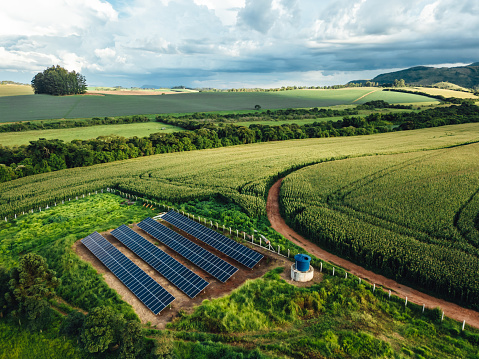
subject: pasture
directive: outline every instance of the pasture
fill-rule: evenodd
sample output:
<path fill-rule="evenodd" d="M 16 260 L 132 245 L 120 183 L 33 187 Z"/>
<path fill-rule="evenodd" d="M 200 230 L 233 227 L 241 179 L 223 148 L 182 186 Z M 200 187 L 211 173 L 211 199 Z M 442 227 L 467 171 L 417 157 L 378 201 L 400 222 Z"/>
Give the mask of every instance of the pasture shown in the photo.
<path fill-rule="evenodd" d="M 0 97 L 11 96 L 33 95 L 33 89 L 31 86 L 27 85 L 5 84 L 1 85 L 0 86 Z"/>
<path fill-rule="evenodd" d="M 68 142 L 75 140 L 85 140 L 99 137 L 100 136 L 108 136 L 113 135 L 127 137 L 146 137 L 153 133 L 161 132 L 164 133 L 183 131 L 183 129 L 178 127 L 157 122 L 146 122 L 144 123 L 110 125 L 106 125 L 60 129 L 41 130 L 17 132 L 8 132 L 0 133 L 0 144 L 5 146 L 28 145 L 30 141 L 38 140 L 39 138 L 54 139 L 59 139 Z"/>
<path fill-rule="evenodd" d="M 30 121 L 42 119 L 79 118 L 149 114 L 231 111 L 253 111 L 256 104 L 265 109 L 300 108 L 320 107 L 352 104 L 357 99 L 372 91 L 370 88 L 350 88 L 335 90 L 297 90 L 274 92 L 212 92 L 176 94 L 156 96 L 131 96 L 127 95 L 119 96 L 111 95 L 99 96 L 81 95 L 57 97 L 48 95 L 10 96 L 0 98 L 0 122 Z M 420 95 L 397 93 L 384 93 L 377 91 L 355 103 L 360 103 L 375 99 L 384 99 L 391 103 L 438 103 Z"/>
<path fill-rule="evenodd" d="M 421 92 L 433 95 L 439 95 L 443 96 L 447 98 L 449 97 L 462 98 L 469 98 L 479 100 L 479 98 L 471 92 L 457 91 L 450 89 L 431 88 L 427 87 L 412 87 L 406 89 L 413 92 L 416 91 Z"/>

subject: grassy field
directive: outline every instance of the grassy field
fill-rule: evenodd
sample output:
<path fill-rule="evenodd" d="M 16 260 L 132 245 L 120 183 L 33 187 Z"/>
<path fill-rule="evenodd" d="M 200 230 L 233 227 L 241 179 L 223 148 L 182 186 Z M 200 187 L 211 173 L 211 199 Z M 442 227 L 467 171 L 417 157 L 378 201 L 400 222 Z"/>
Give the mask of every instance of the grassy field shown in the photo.
<path fill-rule="evenodd" d="M 357 280 L 346 280 L 328 276 L 320 283 L 308 288 L 298 288 L 284 281 L 279 275 L 284 268 L 279 268 L 258 279 L 248 282 L 228 296 L 210 301 L 205 301 L 191 314 L 180 317 L 169 328 L 185 331 L 175 335 L 182 337 L 191 336 L 194 331 L 219 333 L 224 336 L 233 335 L 236 341 L 246 346 L 250 345 L 274 355 L 291 358 L 473 358 L 477 352 L 475 331 L 467 334 L 472 340 L 468 340 L 459 334 L 460 324 L 449 320 L 442 324 L 437 316 L 440 312 L 429 312 L 423 316 L 419 305 L 413 309 L 404 309 L 402 303 L 386 300 L 387 295 L 373 295 L 371 288 L 359 284 Z M 220 337 L 211 334 L 209 338 Z"/>
<path fill-rule="evenodd" d="M 125 124 L 113 125 L 108 125 L 85 127 L 63 129 L 41 130 L 36 131 L 10 132 L 0 133 L 0 144 L 4 146 L 9 146 L 29 144 L 29 141 L 38 140 L 39 138 L 54 139 L 60 139 L 67 142 L 77 139 L 84 140 L 95 138 L 99 136 L 105 136 L 114 135 L 126 137 L 134 137 L 132 136 L 144 137 L 148 136 L 152 133 L 162 132 L 167 133 L 183 131 L 183 129 L 175 126 L 154 122 L 148 122 L 144 123 Z"/>
<path fill-rule="evenodd" d="M 372 90 L 368 88 L 352 88 L 336 90 L 297 90 L 268 93 L 192 93 L 177 95 L 147 96 L 117 96 L 113 95 L 97 96 L 73 96 L 55 97 L 46 95 L 14 96 L 0 98 L 0 122 L 8 122 L 47 119 L 100 117 L 109 116 L 122 116 L 140 114 L 180 113 L 194 112 L 235 111 L 253 110 L 256 104 L 265 109 L 298 108 L 332 106 L 349 104 Z M 375 95 L 370 99 L 385 99 L 392 103 L 432 102 L 423 96 L 400 93 L 386 93 L 382 95 Z"/>
<path fill-rule="evenodd" d="M 9 96 L 31 95 L 33 95 L 33 89 L 31 86 L 27 85 L 21 85 L 8 84 L 4 85 L 0 85 L 0 97 Z"/>
<path fill-rule="evenodd" d="M 479 100 L 479 98 L 472 93 L 468 92 L 458 91 L 447 89 L 432 88 L 424 87 L 410 87 L 412 88 L 407 88 L 408 90 L 422 92 L 433 95 L 441 95 L 447 98 L 449 97 L 464 98 L 470 98 L 474 99 Z"/>

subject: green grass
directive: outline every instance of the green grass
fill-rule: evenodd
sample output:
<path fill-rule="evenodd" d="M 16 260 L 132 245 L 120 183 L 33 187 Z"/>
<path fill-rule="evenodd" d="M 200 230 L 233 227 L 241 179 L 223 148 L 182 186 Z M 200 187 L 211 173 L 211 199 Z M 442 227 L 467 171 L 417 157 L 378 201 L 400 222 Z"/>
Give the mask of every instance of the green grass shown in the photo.
<path fill-rule="evenodd" d="M 0 319 L 0 359 L 23 359 L 27 358 L 44 359 L 86 358 L 88 357 L 71 338 L 66 338 L 59 336 L 57 331 L 51 330 L 40 332 L 32 332 L 19 326 L 18 323 L 7 322 L 3 319 Z"/>
<path fill-rule="evenodd" d="M 409 104 L 417 106 L 438 105 L 440 101 L 422 96 L 410 93 L 400 93 L 406 96 L 396 96 L 400 92 L 388 91 L 376 91 L 355 102 L 355 104 L 362 104 L 367 102 L 372 101 L 382 100 L 392 104 L 402 104 L 406 105 Z"/>
<path fill-rule="evenodd" d="M 447 319 L 440 321 L 440 311 L 428 310 L 422 314 L 422 307 L 411 305 L 405 309 L 403 302 L 387 299 L 387 294 L 381 290 L 372 291 L 372 287 L 361 285 L 355 277 L 347 279 L 325 275 L 323 281 L 308 288 L 299 288 L 285 282 L 279 275 L 284 268 L 277 268 L 261 278 L 247 282 L 227 296 L 209 301 L 205 301 L 190 314 L 183 314 L 169 326 L 178 332 L 173 334 L 178 338 L 192 340 L 232 341 L 239 345 L 255 347 L 273 355 L 297 358 L 420 358 L 417 354 L 432 358 L 474 358 L 477 353 L 478 331 L 472 330 L 461 333 L 460 323 Z"/>
<path fill-rule="evenodd" d="M 10 132 L 0 133 L 0 144 L 4 146 L 10 146 L 27 144 L 31 141 L 38 140 L 39 138 L 54 139 L 60 139 L 66 142 L 69 142 L 76 139 L 85 140 L 102 136 L 116 135 L 126 137 L 146 137 L 153 133 L 161 132 L 168 133 L 183 131 L 183 129 L 178 127 L 156 122 L 147 122 L 145 123 L 124 124 L 114 125 L 107 125 L 61 129 L 41 130 L 18 132 Z"/>
<path fill-rule="evenodd" d="M 143 114 L 232 111 L 253 111 L 255 105 L 259 105 L 264 109 L 299 108 L 347 105 L 371 90 L 365 89 L 342 89 L 340 90 L 297 90 L 268 93 L 190 93 L 178 95 L 148 96 L 107 95 L 103 96 L 70 96 L 58 97 L 46 95 L 14 96 L 0 98 L 0 122 L 8 122 L 47 119 L 100 117 L 109 116 L 121 116 Z M 397 93 L 383 95 L 394 103 L 411 103 L 413 98 L 417 101 L 429 101 L 429 99 L 416 95 Z"/>
<path fill-rule="evenodd" d="M 156 213 L 139 205 L 128 206 L 120 204 L 124 201 L 115 195 L 105 193 L 88 196 L 77 200 L 73 199 L 55 207 L 32 214 L 27 214 L 19 217 L 13 221 L 0 223 L 0 265 L 7 268 L 17 265 L 19 257 L 24 253 L 35 252 L 45 257 L 50 267 L 57 272 L 57 276 L 62 279 L 62 286 L 56 291 L 60 296 L 71 304 L 84 309 L 88 311 L 94 307 L 107 304 L 131 318 L 135 316 L 130 306 L 121 300 L 117 293 L 110 289 L 92 267 L 79 259 L 72 249 L 72 245 L 78 240 L 96 231 L 100 232 L 117 227 L 122 224 L 137 222 Z"/>
<path fill-rule="evenodd" d="M 11 96 L 33 95 L 33 90 L 31 86 L 25 85 L 18 85 L 10 84 L 8 85 L 0 85 L 0 97 Z"/>

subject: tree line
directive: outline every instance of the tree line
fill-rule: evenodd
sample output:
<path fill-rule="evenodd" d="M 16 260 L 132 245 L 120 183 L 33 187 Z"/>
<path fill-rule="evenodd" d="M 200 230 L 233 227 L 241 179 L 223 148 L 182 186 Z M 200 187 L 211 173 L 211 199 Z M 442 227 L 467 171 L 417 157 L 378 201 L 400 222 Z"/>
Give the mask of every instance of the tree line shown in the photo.
<path fill-rule="evenodd" d="M 474 122 L 479 122 L 479 107 L 464 102 L 462 105 L 431 109 L 419 112 L 399 113 L 374 113 L 365 117 L 355 116 L 345 116 L 342 120 L 318 122 L 302 125 L 294 124 L 272 125 L 252 124 L 248 127 L 231 124 L 219 124 L 183 119 L 178 120 L 170 119 L 166 122 L 194 130 L 171 133 L 155 133 L 145 137 L 100 136 L 95 139 L 85 140 L 75 140 L 67 143 L 57 139 L 52 140 L 40 139 L 18 147 L 5 147 L 0 145 L 0 183 L 21 177 L 68 168 L 79 167 L 157 154 L 213 148 L 252 143 L 297 139 L 365 135 L 386 132 Z"/>
<path fill-rule="evenodd" d="M 36 130 L 59 129 L 81 127 L 87 127 L 99 125 L 122 124 L 149 122 L 149 118 L 145 116 L 136 115 L 128 117 L 107 117 L 101 118 L 95 117 L 90 119 L 74 120 L 43 121 L 23 122 L 18 122 L 0 125 L 0 133 L 5 132 L 16 132 Z"/>

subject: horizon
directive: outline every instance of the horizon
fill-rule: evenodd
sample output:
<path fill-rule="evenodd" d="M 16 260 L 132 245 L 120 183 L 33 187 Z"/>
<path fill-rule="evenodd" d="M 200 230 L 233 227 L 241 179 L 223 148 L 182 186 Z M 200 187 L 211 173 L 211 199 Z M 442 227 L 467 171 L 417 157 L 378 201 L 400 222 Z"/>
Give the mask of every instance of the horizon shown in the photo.
<path fill-rule="evenodd" d="M 479 28 L 479 3 L 469 0 L 459 6 L 451 0 L 401 0 L 388 5 L 379 0 L 329 0 L 319 3 L 312 0 L 134 0 L 92 0 L 85 2 L 78 0 L 55 0 L 44 4 L 31 0 L 4 4 L 0 18 L 0 79 L 29 84 L 35 74 L 52 65 L 58 65 L 85 75 L 89 86 L 113 86 L 132 87 L 153 86 L 169 88 L 176 86 L 192 88 L 279 88 L 283 86 L 324 86 L 339 85 L 358 80 L 369 80 L 382 73 L 397 71 L 416 66 L 449 67 L 461 66 L 477 62 L 479 58 L 479 40 L 473 36 Z"/>

